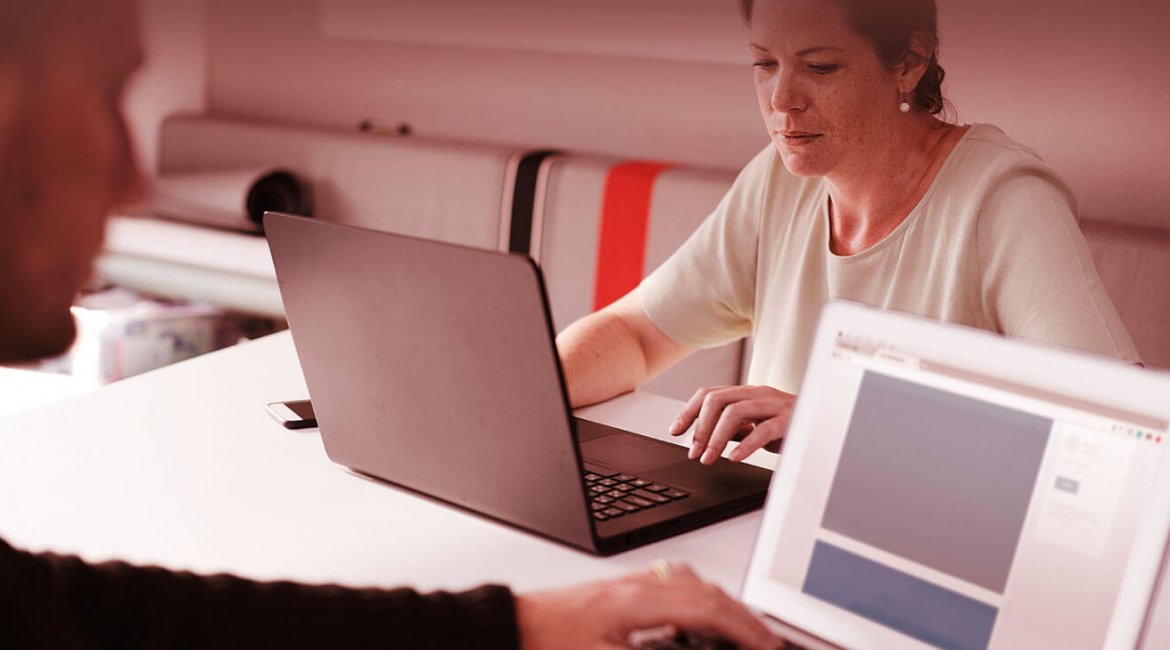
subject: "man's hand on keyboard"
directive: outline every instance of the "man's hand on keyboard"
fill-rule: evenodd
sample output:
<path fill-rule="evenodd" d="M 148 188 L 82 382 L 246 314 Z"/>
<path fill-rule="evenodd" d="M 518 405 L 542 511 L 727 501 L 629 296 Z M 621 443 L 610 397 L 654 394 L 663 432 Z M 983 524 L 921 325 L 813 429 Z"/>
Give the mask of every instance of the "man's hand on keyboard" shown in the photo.
<path fill-rule="evenodd" d="M 658 562 L 652 570 L 631 574 L 622 578 L 558 590 L 517 596 L 516 607 L 522 647 L 526 650 L 542 650 L 546 648 L 628 648 L 632 634 L 639 631 L 667 626 L 717 635 L 747 650 L 777 650 L 783 643 L 745 608 L 717 587 L 700 579 L 689 567 Z"/>

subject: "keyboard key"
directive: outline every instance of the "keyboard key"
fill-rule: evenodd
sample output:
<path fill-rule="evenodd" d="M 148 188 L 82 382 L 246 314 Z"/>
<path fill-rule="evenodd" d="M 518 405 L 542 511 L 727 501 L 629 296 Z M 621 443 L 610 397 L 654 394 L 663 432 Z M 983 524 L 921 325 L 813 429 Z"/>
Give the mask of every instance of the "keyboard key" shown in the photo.
<path fill-rule="evenodd" d="M 664 492 L 669 489 L 671 489 L 666 486 L 657 484 L 650 484 L 643 489 L 653 492 Z"/>
<path fill-rule="evenodd" d="M 585 473 L 584 478 L 586 481 L 591 483 L 599 480 L 603 477 L 593 473 Z"/>
<path fill-rule="evenodd" d="M 613 507 L 619 508 L 627 512 L 633 512 L 639 510 L 642 506 L 628 502 L 630 500 L 619 500 L 612 503 Z"/>
<path fill-rule="evenodd" d="M 603 494 L 609 491 L 606 487 L 600 486 L 590 486 L 589 491 L 595 494 Z"/>
<path fill-rule="evenodd" d="M 617 476 L 619 472 L 596 466 L 586 465 L 586 471 L 599 476 L 599 477 L 606 478 Z"/>
<path fill-rule="evenodd" d="M 626 474 L 622 474 L 614 477 L 612 477 L 616 480 L 622 482 L 627 482 L 635 480 L 638 477 L 631 476 Z"/>
<path fill-rule="evenodd" d="M 643 479 L 635 479 L 635 480 L 628 482 L 636 487 L 643 488 L 651 485 L 651 482 L 647 481 Z"/>
<path fill-rule="evenodd" d="M 680 499 L 688 497 L 689 493 L 680 490 L 674 489 L 670 489 L 663 493 L 663 495 L 672 499 Z"/>
<path fill-rule="evenodd" d="M 637 488 L 627 483 L 623 483 L 616 486 L 616 489 L 622 491 L 631 491 Z"/>
<path fill-rule="evenodd" d="M 617 485 L 619 482 L 612 478 L 605 478 L 598 481 L 599 485 L 610 487 Z"/>
<path fill-rule="evenodd" d="M 625 492 L 616 489 L 606 492 L 605 495 L 612 498 L 617 499 L 623 498 L 625 496 Z"/>
<path fill-rule="evenodd" d="M 644 490 L 636 490 L 630 494 L 638 497 L 652 501 L 652 502 L 660 504 L 669 502 L 671 499 L 662 495 Z"/>
<path fill-rule="evenodd" d="M 593 499 L 593 502 L 601 504 L 607 504 L 611 503 L 615 500 L 610 497 L 602 495 L 603 496 L 598 496 Z"/>
<path fill-rule="evenodd" d="M 624 500 L 625 502 L 641 508 L 647 508 L 656 505 L 655 502 L 633 495 L 629 495 Z M 614 504 L 620 506 L 621 501 Z"/>
<path fill-rule="evenodd" d="M 590 506 L 592 510 L 603 510 L 607 507 L 606 504 L 601 503 L 597 502 L 591 502 Z"/>
<path fill-rule="evenodd" d="M 605 510 L 601 511 L 601 512 L 610 517 L 615 517 L 620 516 L 625 514 L 625 511 L 614 507 L 610 507 Z"/>
<path fill-rule="evenodd" d="M 596 511 L 592 513 L 594 519 L 600 521 L 604 521 L 609 518 L 604 512 Z"/>

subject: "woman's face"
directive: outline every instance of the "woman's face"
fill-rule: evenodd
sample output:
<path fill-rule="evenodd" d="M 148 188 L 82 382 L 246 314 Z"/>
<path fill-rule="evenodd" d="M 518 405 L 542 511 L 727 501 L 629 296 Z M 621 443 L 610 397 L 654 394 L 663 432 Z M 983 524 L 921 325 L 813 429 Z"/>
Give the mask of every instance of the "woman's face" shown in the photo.
<path fill-rule="evenodd" d="M 799 176 L 829 176 L 861 172 L 888 146 L 895 119 L 910 119 L 897 108 L 901 100 L 898 78 L 886 68 L 869 41 L 850 27 L 844 9 L 832 0 L 756 0 L 749 30 L 754 66 L 754 78 L 760 109 L 766 126 L 789 172 Z"/>

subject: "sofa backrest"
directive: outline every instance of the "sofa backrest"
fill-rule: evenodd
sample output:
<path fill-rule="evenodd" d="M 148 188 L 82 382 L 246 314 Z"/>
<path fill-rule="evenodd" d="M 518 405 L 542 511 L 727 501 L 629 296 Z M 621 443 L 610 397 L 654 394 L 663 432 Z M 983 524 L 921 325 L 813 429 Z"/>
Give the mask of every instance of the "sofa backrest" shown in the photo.
<path fill-rule="evenodd" d="M 664 164 L 579 155 L 562 155 L 546 158 L 539 173 L 532 227 L 532 254 L 544 271 L 554 324 L 558 331 L 632 289 L 639 280 L 662 263 L 712 211 L 735 177 L 732 172 L 674 167 Z M 699 387 L 739 383 L 743 359 L 743 343 L 735 343 L 698 352 L 648 384 L 645 390 L 681 399 L 689 398 Z"/>
<path fill-rule="evenodd" d="M 1170 282 L 1170 230 L 1095 220 L 1081 220 L 1080 225 L 1086 237 L 1093 260 L 1104 285 L 1136 345 L 1144 363 L 1148 366 L 1170 368 L 1170 294 L 1166 287 Z"/>
<path fill-rule="evenodd" d="M 545 273 L 554 325 L 558 331 L 628 289 L 668 257 L 711 211 L 734 178 L 733 172 L 680 167 L 595 156 L 532 151 L 443 140 L 260 123 L 210 116 L 178 116 L 165 121 L 160 138 L 160 174 L 276 166 L 301 174 L 313 184 L 318 215 L 335 221 L 478 247 L 516 251 L 515 228 L 531 228 L 524 240 Z M 1170 338 L 1162 334 L 1170 323 L 1170 293 L 1163 291 L 1161 278 L 1170 278 L 1170 230 L 1097 219 L 1083 219 L 1080 223 L 1101 278 L 1147 365 L 1170 368 Z M 740 382 L 746 369 L 743 344 L 697 354 L 650 385 L 648 389 L 682 399 L 702 385 Z"/>
<path fill-rule="evenodd" d="M 159 156 L 159 174 L 276 166 L 303 176 L 313 184 L 316 215 L 333 221 L 484 248 L 498 248 L 501 212 L 504 208 L 505 182 L 520 153 L 513 149 L 470 143 L 350 131 L 277 125 L 203 116 L 181 116 L 168 119 L 162 127 Z"/>

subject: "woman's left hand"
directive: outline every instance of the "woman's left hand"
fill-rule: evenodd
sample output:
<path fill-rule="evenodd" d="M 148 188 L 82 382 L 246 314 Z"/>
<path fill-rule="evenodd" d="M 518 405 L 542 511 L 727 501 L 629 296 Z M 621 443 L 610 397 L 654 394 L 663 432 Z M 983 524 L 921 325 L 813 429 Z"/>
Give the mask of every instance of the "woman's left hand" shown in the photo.
<path fill-rule="evenodd" d="M 737 447 L 728 455 L 731 461 L 740 461 L 762 447 L 777 453 L 788 426 L 797 397 L 768 386 L 720 386 L 700 389 L 686 404 L 668 431 L 673 435 L 682 435 L 694 423 L 694 436 L 688 457 L 707 465 L 713 464 L 722 454 L 727 444 L 738 436 L 744 436 Z"/>

